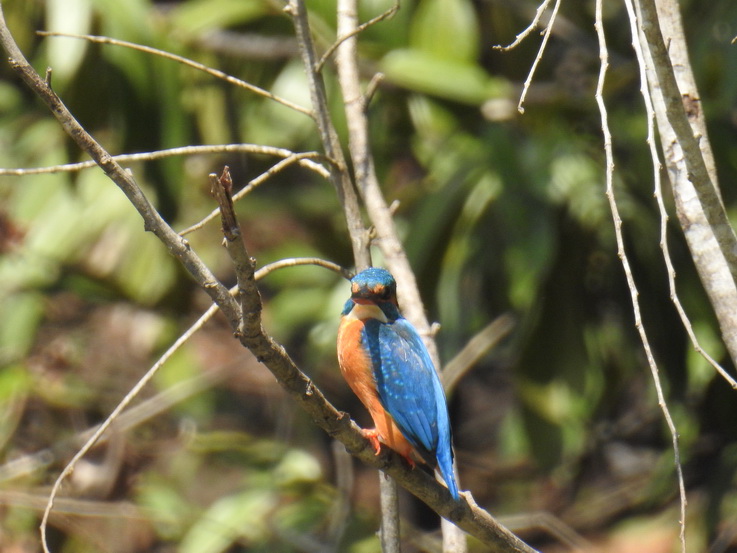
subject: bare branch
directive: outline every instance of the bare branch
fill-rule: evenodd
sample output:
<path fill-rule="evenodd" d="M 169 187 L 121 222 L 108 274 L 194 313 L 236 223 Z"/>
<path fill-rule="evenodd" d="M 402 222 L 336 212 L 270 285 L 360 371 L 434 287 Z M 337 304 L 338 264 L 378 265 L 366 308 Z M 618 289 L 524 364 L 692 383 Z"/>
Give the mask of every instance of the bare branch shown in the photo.
<path fill-rule="evenodd" d="M 658 369 L 641 316 L 638 291 L 624 245 L 622 230 L 622 222 L 616 200 L 613 184 L 614 161 L 611 134 L 608 123 L 608 114 L 604 100 L 603 93 L 608 64 L 608 54 L 602 16 L 602 0 L 596 0 L 596 20 L 595 25 L 599 42 L 601 64 L 595 97 L 600 110 L 606 160 L 606 193 L 613 219 L 618 252 L 625 274 L 631 298 L 636 328 L 640 336 L 654 383 L 659 405 L 671 435 L 674 458 L 680 495 L 681 516 L 679 523 L 681 532 L 682 552 L 686 552 L 685 529 L 685 514 L 687 501 L 681 463 L 678 434 L 663 392 Z"/>
<path fill-rule="evenodd" d="M 263 97 L 267 98 L 314 119 L 314 114 L 309 109 L 282 98 L 268 91 L 244 81 L 195 61 L 162 50 L 129 42 L 102 36 L 67 34 L 68 33 L 38 31 L 39 36 L 52 37 L 62 37 L 86 40 L 93 43 L 106 44 L 123 47 L 143 52 L 174 61 L 198 70 Z"/>
<path fill-rule="evenodd" d="M 219 153 L 245 153 L 260 154 L 286 158 L 296 156 L 298 164 L 315 172 L 324 178 L 328 178 L 329 173 L 324 166 L 312 160 L 329 161 L 325 156 L 317 152 L 296 153 L 286 149 L 252 144 L 229 144 L 227 145 L 203 145 L 178 147 L 150 152 L 114 155 L 113 159 L 119 163 L 150 161 L 172 157 Z M 94 161 L 84 161 L 86 162 L 73 163 L 46 167 L 9 169 L 0 167 L 0 176 L 26 176 L 30 175 L 75 172 L 91 168 L 98 167 Z"/>
<path fill-rule="evenodd" d="M 679 298 L 676 285 L 676 273 L 671 258 L 668 243 L 668 216 L 663 197 L 661 177 L 661 171 L 662 167 L 656 143 L 655 126 L 655 110 L 647 79 L 647 63 L 637 24 L 637 18 L 632 0 L 625 0 L 627 11 L 631 26 L 632 41 L 640 70 L 641 92 L 646 110 L 647 124 L 647 140 L 653 165 L 654 196 L 660 213 L 660 245 L 663 255 L 669 282 L 670 297 L 688 334 L 695 351 L 701 355 L 733 388 L 737 390 L 737 381 L 715 360 L 702 348 L 692 326 L 689 318 Z"/>
<path fill-rule="evenodd" d="M 285 158 L 251 181 L 233 196 L 233 201 L 238 201 L 251 192 L 270 178 L 289 166 L 304 160 L 306 155 L 310 157 L 314 154 L 292 154 Z M 216 218 L 220 212 L 218 207 L 196 224 L 182 230 L 179 234 L 183 236 L 202 228 L 208 223 Z"/>
<path fill-rule="evenodd" d="M 540 20 L 550 4 L 551 0 L 545 0 L 537 8 L 535 16 L 529 26 L 516 36 L 515 40 L 510 44 L 506 46 L 498 45 L 493 46 L 493 49 L 505 52 L 511 50 L 517 46 L 538 27 Z"/>
<path fill-rule="evenodd" d="M 523 105 L 528 91 L 535 73 L 537 66 L 542 58 L 545 49 L 553 28 L 555 21 L 561 2 L 561 0 L 556 0 L 550 19 L 543 33 L 543 39 L 537 54 L 534 60 L 528 75 L 524 83 L 523 88 L 518 105 L 518 110 L 520 113 L 524 113 L 524 109 Z"/>
<path fill-rule="evenodd" d="M 328 49 L 323 55 L 315 67 L 316 72 L 321 72 L 324 65 L 342 43 L 348 39 L 359 34 L 371 26 L 384 20 L 392 17 L 399 9 L 399 0 L 390 8 L 381 14 L 362 24 L 357 26 L 346 34 L 339 37 Z"/>
<path fill-rule="evenodd" d="M 658 9 L 651 1 L 637 0 L 635 4 L 642 43 L 648 45 L 644 50 L 647 74 L 666 166 L 669 174 L 678 217 L 701 281 L 719 322 L 722 337 L 733 362 L 737 365 L 737 285 L 735 281 L 737 258 L 737 242 L 720 197 L 713 157 L 706 132 L 704 117 L 693 75 L 691 71 L 677 3 L 661 1 L 662 9 Z M 661 28 L 668 38 L 668 47 L 666 48 Z"/>

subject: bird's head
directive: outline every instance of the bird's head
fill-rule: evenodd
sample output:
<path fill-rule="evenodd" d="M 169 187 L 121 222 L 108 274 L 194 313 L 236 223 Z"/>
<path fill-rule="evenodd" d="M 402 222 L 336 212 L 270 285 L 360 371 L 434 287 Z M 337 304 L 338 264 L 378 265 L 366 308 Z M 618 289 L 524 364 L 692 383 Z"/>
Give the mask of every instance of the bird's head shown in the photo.
<path fill-rule="evenodd" d="M 357 274 L 351 281 L 351 297 L 346 304 L 346 309 L 344 313 L 350 311 L 354 304 L 363 305 L 377 305 L 391 321 L 399 316 L 396 292 L 396 282 L 391 274 L 387 270 L 372 267 Z"/>
<path fill-rule="evenodd" d="M 351 281 L 351 298 L 355 303 L 362 304 L 378 304 L 390 302 L 397 306 L 396 291 L 396 283 L 393 277 L 387 270 L 379 268 L 369 268 L 357 274 Z"/>

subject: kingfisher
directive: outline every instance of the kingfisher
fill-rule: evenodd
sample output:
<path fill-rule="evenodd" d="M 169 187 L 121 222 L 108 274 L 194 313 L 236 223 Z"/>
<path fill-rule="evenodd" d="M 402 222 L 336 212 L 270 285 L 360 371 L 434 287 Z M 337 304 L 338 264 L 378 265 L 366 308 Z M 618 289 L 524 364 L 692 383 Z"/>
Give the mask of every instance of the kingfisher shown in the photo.
<path fill-rule="evenodd" d="M 431 358 L 417 330 L 400 313 L 397 300 L 395 279 L 386 269 L 372 267 L 357 274 L 351 281 L 351 296 L 344 305 L 338 333 L 337 345 L 339 365 L 344 378 L 371 415 L 376 428 L 361 430 L 378 456 L 382 442 L 400 454 L 414 468 L 416 459 L 438 467 L 452 497 L 458 499 L 458 489 L 454 475 L 450 425 L 444 390 Z"/>

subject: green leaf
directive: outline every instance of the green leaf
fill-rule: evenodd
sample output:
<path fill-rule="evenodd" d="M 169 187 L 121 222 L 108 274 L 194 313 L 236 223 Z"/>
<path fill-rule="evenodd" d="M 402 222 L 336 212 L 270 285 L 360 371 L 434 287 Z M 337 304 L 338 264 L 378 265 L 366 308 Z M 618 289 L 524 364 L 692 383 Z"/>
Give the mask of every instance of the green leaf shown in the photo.
<path fill-rule="evenodd" d="M 46 20 L 47 30 L 72 34 L 89 34 L 92 16 L 92 7 L 89 0 L 47 0 Z M 88 41 L 68 38 L 57 38 L 50 40 L 48 51 L 49 65 L 53 68 L 55 86 L 58 78 L 64 81 L 73 76 L 83 59 L 88 45 Z"/>
<path fill-rule="evenodd" d="M 34 341 L 36 330 L 43 316 L 44 311 L 42 295 L 32 292 L 16 294 L 6 298 L 0 302 L 0 311 L 3 315 L 0 327 L 0 359 L 17 359 L 27 354 Z"/>
<path fill-rule="evenodd" d="M 269 531 L 269 525 L 267 519 L 276 504 L 276 497 L 270 492 L 266 490 L 250 490 L 225 497 L 215 502 L 192 527 L 182 541 L 179 549 L 180 553 L 221 553 L 227 550 L 238 540 L 255 541 L 265 538 Z"/>
<path fill-rule="evenodd" d="M 479 66 L 474 63 L 456 61 L 417 49 L 394 50 L 381 61 L 381 69 L 389 81 L 408 89 L 471 105 L 479 105 L 490 98 L 508 95 L 508 85 L 504 81 L 492 78 Z"/>
<path fill-rule="evenodd" d="M 32 379 L 24 367 L 17 365 L 3 368 L 0 372 L 0 450 L 8 442 L 15 432 L 23 415 L 27 396 L 31 386 Z"/>
<path fill-rule="evenodd" d="M 424 0 L 419 6 L 415 14 L 410 31 L 410 45 L 436 57 L 448 60 L 466 62 L 474 62 L 477 58 L 480 41 L 478 23 L 474 7 L 470 1 L 464 0 Z"/>
<path fill-rule="evenodd" d="M 267 4 L 259 0 L 198 0 L 194 1 L 181 3 L 174 12 L 172 20 L 178 31 L 196 34 L 202 33 L 213 29 L 230 27 L 249 22 L 267 13 Z"/>

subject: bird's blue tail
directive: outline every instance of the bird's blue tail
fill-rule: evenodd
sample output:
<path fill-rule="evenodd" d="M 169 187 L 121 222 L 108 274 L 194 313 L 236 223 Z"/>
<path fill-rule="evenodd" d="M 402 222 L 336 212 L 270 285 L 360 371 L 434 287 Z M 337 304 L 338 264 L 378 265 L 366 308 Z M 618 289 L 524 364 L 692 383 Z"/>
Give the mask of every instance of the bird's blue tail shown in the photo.
<path fill-rule="evenodd" d="M 441 473 L 451 495 L 455 500 L 459 500 L 459 493 L 453 469 L 453 456 L 450 447 L 443 448 L 437 452 L 437 457 L 438 467 Z"/>

